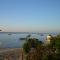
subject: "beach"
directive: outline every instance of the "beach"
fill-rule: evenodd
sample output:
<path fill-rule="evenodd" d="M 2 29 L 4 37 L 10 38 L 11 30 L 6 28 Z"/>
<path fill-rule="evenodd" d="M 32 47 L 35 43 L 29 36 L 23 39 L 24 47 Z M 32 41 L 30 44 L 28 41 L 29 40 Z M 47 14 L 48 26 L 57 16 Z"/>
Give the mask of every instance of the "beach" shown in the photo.
<path fill-rule="evenodd" d="M 23 60 L 24 58 L 23 59 L 24 55 L 23 52 L 23 48 L 7 48 L 3 49 L 0 49 L 0 59 L 3 60 Z"/>

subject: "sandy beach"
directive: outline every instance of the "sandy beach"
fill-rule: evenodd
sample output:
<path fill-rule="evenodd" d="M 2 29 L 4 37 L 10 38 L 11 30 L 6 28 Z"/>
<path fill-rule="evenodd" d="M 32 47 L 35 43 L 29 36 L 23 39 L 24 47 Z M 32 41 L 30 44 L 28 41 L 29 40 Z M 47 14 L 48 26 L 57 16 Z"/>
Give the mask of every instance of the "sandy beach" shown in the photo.
<path fill-rule="evenodd" d="M 23 48 L 6 48 L 4 49 L 0 49 L 0 59 L 3 60 L 23 60 Z"/>

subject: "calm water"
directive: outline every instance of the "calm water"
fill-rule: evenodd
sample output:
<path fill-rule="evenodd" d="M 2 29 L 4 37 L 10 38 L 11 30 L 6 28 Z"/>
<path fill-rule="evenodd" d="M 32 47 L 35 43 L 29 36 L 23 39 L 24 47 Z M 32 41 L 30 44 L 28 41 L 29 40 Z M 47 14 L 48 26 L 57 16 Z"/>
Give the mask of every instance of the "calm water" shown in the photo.
<path fill-rule="evenodd" d="M 0 48 L 15 48 L 22 47 L 25 41 L 26 40 L 19 40 L 19 38 L 22 38 L 23 36 L 23 38 L 27 36 L 29 34 L 27 33 L 28 34 L 22 33 L 12 33 L 12 35 L 8 35 L 8 33 L 0 33 Z M 49 34 L 44 34 L 44 36 L 39 35 L 35 33 L 36 34 L 32 34 L 31 32 L 31 37 L 36 38 L 37 38 L 42 41 L 46 40 L 46 36 Z"/>

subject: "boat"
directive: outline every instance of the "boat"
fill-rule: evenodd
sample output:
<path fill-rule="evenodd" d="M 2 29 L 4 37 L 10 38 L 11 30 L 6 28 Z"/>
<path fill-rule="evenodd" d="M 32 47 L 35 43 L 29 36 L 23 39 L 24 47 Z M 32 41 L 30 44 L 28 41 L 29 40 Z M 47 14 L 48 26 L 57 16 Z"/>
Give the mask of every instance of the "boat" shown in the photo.
<path fill-rule="evenodd" d="M 26 38 L 19 38 L 19 40 L 26 40 Z"/>
<path fill-rule="evenodd" d="M 30 37 L 32 36 L 30 34 L 25 37 L 27 38 L 19 38 L 19 40 L 25 40 Z"/>
<path fill-rule="evenodd" d="M 8 35 L 13 35 L 9 33 Z"/>
<path fill-rule="evenodd" d="M 26 37 L 31 37 L 31 36 L 30 34 L 25 37 L 28 38 Z"/>
<path fill-rule="evenodd" d="M 44 34 L 42 33 L 37 33 L 37 35 L 44 36 Z"/>

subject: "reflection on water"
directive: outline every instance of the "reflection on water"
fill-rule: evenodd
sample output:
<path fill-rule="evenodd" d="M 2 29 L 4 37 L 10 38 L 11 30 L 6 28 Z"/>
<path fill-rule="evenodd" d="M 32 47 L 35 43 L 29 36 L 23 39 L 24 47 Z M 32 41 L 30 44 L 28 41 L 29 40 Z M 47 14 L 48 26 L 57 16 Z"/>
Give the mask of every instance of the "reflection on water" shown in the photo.
<path fill-rule="evenodd" d="M 22 47 L 25 41 L 26 40 L 19 40 L 19 38 L 25 38 L 28 34 L 29 33 L 26 34 L 21 33 L 23 34 L 19 33 L 21 34 L 16 33 L 14 35 L 12 32 L 12 35 L 8 35 L 8 33 L 0 33 L 0 48 L 15 48 Z M 32 39 L 33 38 L 37 38 L 42 41 L 46 40 L 46 36 L 49 34 L 44 34 L 43 36 L 36 34 L 31 34 Z"/>

